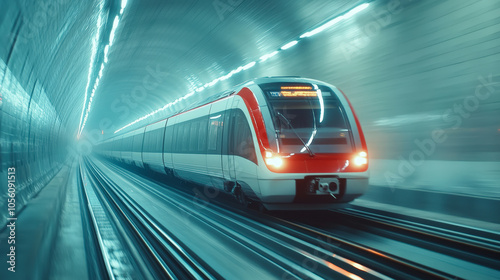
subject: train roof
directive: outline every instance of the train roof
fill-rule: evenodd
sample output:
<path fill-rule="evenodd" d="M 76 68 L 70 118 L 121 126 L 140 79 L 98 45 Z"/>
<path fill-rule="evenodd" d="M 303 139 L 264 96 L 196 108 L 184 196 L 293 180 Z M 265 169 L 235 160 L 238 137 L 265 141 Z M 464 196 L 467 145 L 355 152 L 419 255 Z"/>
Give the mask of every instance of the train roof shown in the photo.
<path fill-rule="evenodd" d="M 111 140 L 118 137 L 126 137 L 134 135 L 141 132 L 140 130 L 149 125 L 163 120 L 193 109 L 215 101 L 221 99 L 237 92 L 243 88 L 253 84 L 257 84 L 257 85 L 269 83 L 289 82 L 304 83 L 308 83 L 322 85 L 326 86 L 333 87 L 332 85 L 318 80 L 296 76 L 266 76 L 247 81 L 232 87 L 231 89 L 225 91 L 210 95 L 206 98 L 192 104 L 188 106 L 181 110 L 175 111 L 159 120 L 137 128 L 131 131 L 109 138 L 102 142 L 103 143 Z"/>
<path fill-rule="evenodd" d="M 268 83 L 285 82 L 286 82 L 309 83 L 328 86 L 333 86 L 329 84 L 318 80 L 296 76 L 269 76 L 267 77 L 263 77 L 257 78 L 246 83 L 244 83 L 245 85 L 249 83 L 262 84 Z"/>

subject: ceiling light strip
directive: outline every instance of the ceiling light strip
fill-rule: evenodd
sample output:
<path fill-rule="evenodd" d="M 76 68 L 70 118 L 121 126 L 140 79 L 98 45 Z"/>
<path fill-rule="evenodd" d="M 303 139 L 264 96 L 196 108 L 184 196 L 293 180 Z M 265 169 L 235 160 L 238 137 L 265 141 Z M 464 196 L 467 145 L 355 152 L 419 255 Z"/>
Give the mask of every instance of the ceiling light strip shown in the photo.
<path fill-rule="evenodd" d="M 261 56 L 258 62 L 261 63 L 276 55 L 281 51 L 287 50 L 296 45 L 297 45 L 300 39 L 312 36 L 321 32 L 332 26 L 336 23 L 344 19 L 351 17 L 355 14 L 365 9 L 369 6 L 369 3 L 364 3 L 357 6 L 343 14 L 336 17 L 332 19 L 326 23 L 316 28 L 301 35 L 299 39 L 290 42 L 284 45 L 278 50 L 272 52 Z M 165 110 L 178 102 L 191 96 L 204 90 L 215 85 L 220 81 L 228 79 L 239 72 L 247 70 L 256 65 L 257 61 L 252 62 L 247 64 L 239 67 L 231 71 L 227 74 L 216 79 L 198 88 L 181 98 L 179 98 L 148 114 L 135 120 L 119 129 L 114 132 L 115 134 L 129 127 L 154 115 L 160 112 Z"/>
<path fill-rule="evenodd" d="M 108 62 L 108 55 L 111 48 L 115 40 L 115 34 L 117 29 L 119 25 L 120 19 L 123 15 L 124 10 L 127 4 L 127 0 L 121 0 L 121 6 L 120 15 L 115 16 L 112 28 L 109 37 L 109 43 L 105 46 L 104 51 L 104 60 L 100 68 L 98 76 L 96 79 L 87 105 L 88 87 L 89 89 L 91 75 L 93 72 L 93 66 L 95 63 L 95 58 L 97 51 L 97 47 L 98 41 L 100 37 L 101 23 L 102 10 L 104 5 L 104 1 L 101 1 L 100 5 L 99 16 L 97 25 L 98 29 L 96 36 L 93 41 L 93 46 L 92 53 L 89 70 L 88 81 L 87 86 L 85 92 L 85 98 L 81 116 L 79 130 L 76 138 L 80 138 L 87 121 L 91 108 L 95 93 L 98 87 L 101 78 L 102 78 L 105 66 Z M 87 110 L 85 110 L 85 104 L 87 106 Z M 85 118 L 83 116 L 85 111 Z"/>

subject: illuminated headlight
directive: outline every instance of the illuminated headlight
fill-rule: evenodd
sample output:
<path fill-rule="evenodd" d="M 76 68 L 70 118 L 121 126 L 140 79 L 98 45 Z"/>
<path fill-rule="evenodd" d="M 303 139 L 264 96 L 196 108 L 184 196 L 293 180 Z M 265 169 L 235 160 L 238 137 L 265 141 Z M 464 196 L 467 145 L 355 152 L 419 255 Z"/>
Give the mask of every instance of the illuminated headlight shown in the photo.
<path fill-rule="evenodd" d="M 364 165 L 368 163 L 367 154 L 366 152 L 362 151 L 355 156 L 353 160 L 353 163 L 358 166 Z"/>
<path fill-rule="evenodd" d="M 275 155 L 273 152 L 269 151 L 265 151 L 265 163 L 269 166 L 273 166 L 277 168 L 281 167 L 283 164 L 283 160 L 279 155 Z"/>

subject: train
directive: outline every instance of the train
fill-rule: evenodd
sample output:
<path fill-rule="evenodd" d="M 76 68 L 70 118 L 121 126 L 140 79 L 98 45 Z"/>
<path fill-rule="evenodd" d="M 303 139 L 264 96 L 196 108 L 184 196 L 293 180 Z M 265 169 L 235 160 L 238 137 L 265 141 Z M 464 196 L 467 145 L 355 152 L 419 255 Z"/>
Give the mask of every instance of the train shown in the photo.
<path fill-rule="evenodd" d="M 226 91 L 214 95 L 164 119 L 129 132 L 106 140 L 97 145 L 96 151 L 106 157 L 229 193 L 246 206 L 254 204 L 265 210 L 318 210 L 344 207 L 367 191 L 369 177 L 367 144 L 358 118 L 350 102 L 344 93 L 333 85 L 313 79 L 298 77 L 263 77 L 246 82 Z"/>

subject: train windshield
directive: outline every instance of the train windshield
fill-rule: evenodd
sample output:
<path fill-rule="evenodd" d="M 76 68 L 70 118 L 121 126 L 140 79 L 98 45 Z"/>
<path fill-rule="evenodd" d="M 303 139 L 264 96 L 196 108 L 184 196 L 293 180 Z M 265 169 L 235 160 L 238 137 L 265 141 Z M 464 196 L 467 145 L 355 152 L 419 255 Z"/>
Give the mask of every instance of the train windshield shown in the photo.
<path fill-rule="evenodd" d="M 343 107 L 333 90 L 329 87 L 310 84 L 284 83 L 269 83 L 260 85 L 268 101 L 273 120 L 280 153 L 308 153 L 312 156 L 316 153 L 348 153 L 352 152 L 352 138 L 349 124 Z"/>

